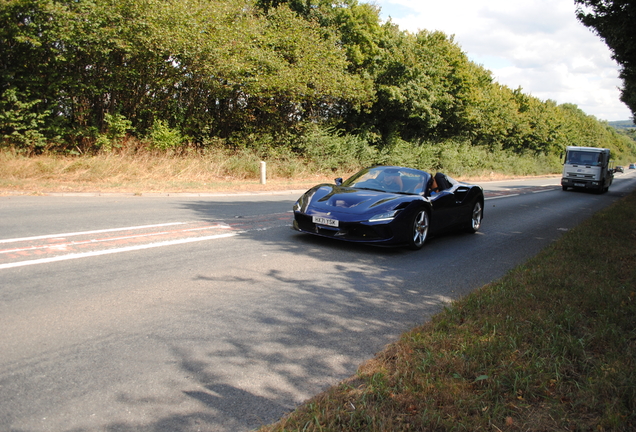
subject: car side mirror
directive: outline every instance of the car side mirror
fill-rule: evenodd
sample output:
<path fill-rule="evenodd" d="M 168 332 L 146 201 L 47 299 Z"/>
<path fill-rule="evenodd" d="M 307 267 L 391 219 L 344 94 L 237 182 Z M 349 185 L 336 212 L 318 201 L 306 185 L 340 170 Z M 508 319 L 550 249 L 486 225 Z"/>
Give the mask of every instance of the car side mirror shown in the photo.
<path fill-rule="evenodd" d="M 340 177 L 334 180 L 336 185 L 338 186 L 342 185 L 343 181 L 344 180 Z"/>

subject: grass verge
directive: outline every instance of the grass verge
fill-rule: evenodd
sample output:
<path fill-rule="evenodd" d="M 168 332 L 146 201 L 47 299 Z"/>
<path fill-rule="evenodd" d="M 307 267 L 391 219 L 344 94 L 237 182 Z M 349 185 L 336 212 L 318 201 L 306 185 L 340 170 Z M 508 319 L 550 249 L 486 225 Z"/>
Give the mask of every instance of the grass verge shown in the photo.
<path fill-rule="evenodd" d="M 260 159 L 255 151 L 245 150 L 208 149 L 204 151 L 184 151 L 177 153 L 143 150 L 133 143 L 115 152 L 106 152 L 93 155 L 71 156 L 48 154 L 33 156 L 25 156 L 15 150 L 8 149 L 0 150 L 0 193 L 12 193 L 35 194 L 55 192 L 120 192 L 137 194 L 163 192 L 237 192 L 246 191 L 305 190 L 318 183 L 332 182 L 335 177 L 347 177 L 362 168 L 361 162 L 353 158 L 346 163 L 325 164 L 317 159 L 286 156 L 267 159 L 267 184 L 260 184 Z M 476 150 L 462 152 L 452 147 L 451 155 L 461 161 L 453 165 L 447 163 L 439 169 L 460 180 L 493 180 L 518 176 L 549 174 L 553 172 L 548 163 L 525 158 L 505 158 L 498 161 L 505 167 L 507 161 L 512 168 L 507 171 L 471 164 L 458 156 L 475 155 Z M 407 161 L 387 160 L 386 163 L 402 163 Z"/>
<path fill-rule="evenodd" d="M 569 430 L 619 431 L 636 430 L 636 194 L 631 194 L 568 233 L 537 256 L 496 282 L 488 285 L 455 302 L 426 324 L 407 333 L 374 358 L 361 366 L 356 375 L 308 401 L 276 424 L 262 427 L 259 432 L 290 431 L 480 431 L 522 431 Z"/>
<path fill-rule="evenodd" d="M 330 181 L 336 176 L 331 173 L 315 170 L 303 165 L 301 160 L 274 160 L 267 163 L 267 181 L 264 185 L 260 183 L 260 160 L 252 154 L 231 153 L 219 151 L 206 154 L 197 153 L 173 155 L 159 152 L 117 153 L 106 153 L 93 156 L 72 156 L 44 155 L 25 157 L 13 152 L 0 151 L 0 193 L 4 192 L 34 194 L 52 192 L 112 192 L 135 193 L 158 192 L 221 192 L 268 191 L 286 189 L 307 189 L 319 182 Z"/>

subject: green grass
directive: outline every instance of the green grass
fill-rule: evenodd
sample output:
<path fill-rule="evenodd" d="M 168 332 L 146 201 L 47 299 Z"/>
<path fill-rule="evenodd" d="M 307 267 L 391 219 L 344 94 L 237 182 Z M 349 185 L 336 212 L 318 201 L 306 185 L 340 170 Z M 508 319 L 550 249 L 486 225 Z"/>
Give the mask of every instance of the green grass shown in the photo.
<path fill-rule="evenodd" d="M 277 423 L 260 428 L 260 432 L 287 431 L 542 431 L 550 430 L 636 431 L 636 194 L 632 194 L 569 232 L 537 256 L 498 280 L 455 302 L 428 323 L 405 334 L 376 357 L 361 366 L 356 375 L 308 401 Z"/>

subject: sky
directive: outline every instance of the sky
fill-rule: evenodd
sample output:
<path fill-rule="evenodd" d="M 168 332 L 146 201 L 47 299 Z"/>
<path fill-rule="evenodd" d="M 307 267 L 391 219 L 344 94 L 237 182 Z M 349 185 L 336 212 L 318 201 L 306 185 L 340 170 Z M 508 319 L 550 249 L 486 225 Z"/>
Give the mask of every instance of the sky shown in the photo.
<path fill-rule="evenodd" d="M 441 31 L 453 38 L 469 59 L 491 71 L 495 81 L 514 89 L 521 87 L 523 92 L 544 101 L 550 99 L 560 104 L 571 103 L 600 120 L 614 121 L 632 119 L 631 112 L 619 99 L 622 82 L 618 77 L 619 67 L 611 57 L 612 53 L 602 39 L 576 19 L 574 0 L 360 0 L 380 7 L 382 20 L 390 20 L 402 29 L 415 33 L 420 30 Z"/>

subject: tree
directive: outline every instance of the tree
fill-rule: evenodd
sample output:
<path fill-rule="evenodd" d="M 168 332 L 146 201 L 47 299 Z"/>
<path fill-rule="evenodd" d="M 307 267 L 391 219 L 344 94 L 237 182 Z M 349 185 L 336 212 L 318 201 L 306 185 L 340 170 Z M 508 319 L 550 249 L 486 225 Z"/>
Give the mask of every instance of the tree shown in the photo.
<path fill-rule="evenodd" d="M 630 108 L 632 115 L 636 116 L 636 25 L 636 3 L 631 0 L 575 0 L 576 4 L 580 5 L 577 9 L 577 17 L 584 25 L 593 29 L 605 42 L 613 52 L 613 57 L 621 67 L 620 77 L 623 81 L 623 87 L 621 91 L 621 100 Z"/>
<path fill-rule="evenodd" d="M 10 89 L 20 96 L 22 116 L 13 118 L 9 124 L 16 125 L 17 118 L 38 118 L 37 127 L 48 137 L 62 136 L 68 142 L 89 144 L 108 128 L 106 117 L 128 119 L 134 131 L 144 137 L 158 120 L 199 142 L 215 137 L 227 137 L 237 133 L 267 134 L 292 130 L 299 122 L 324 121 L 341 114 L 344 107 L 356 106 L 369 99 L 370 87 L 361 76 L 350 72 L 346 52 L 332 31 L 299 16 L 286 5 L 268 8 L 267 14 L 255 8 L 252 0 L 182 0 L 175 2 L 159 0 L 2 0 L 0 6 L 0 102 Z M 31 130 L 35 125 L 31 122 L 22 126 Z M 0 131 L 3 136 L 13 136 L 11 132 Z"/>

